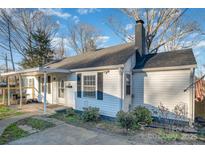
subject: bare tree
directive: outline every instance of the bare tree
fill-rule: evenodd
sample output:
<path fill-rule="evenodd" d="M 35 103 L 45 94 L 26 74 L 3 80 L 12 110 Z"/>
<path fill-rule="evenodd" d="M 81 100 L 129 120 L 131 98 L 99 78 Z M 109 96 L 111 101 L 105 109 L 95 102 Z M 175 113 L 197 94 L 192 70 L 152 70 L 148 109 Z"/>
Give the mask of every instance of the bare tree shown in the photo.
<path fill-rule="evenodd" d="M 8 42 L 8 41 L 0 42 L 0 48 L 10 51 L 11 49 L 16 52 L 20 54 L 24 59 L 29 61 L 26 52 L 28 50 L 32 51 L 34 46 L 33 41 L 32 34 L 36 33 L 38 29 L 39 30 L 45 32 L 45 35 L 48 36 L 51 41 L 54 37 L 58 29 L 58 25 L 53 21 L 52 21 L 51 17 L 42 12 L 35 9 L 11 9 L 9 10 L 13 12 L 12 13 L 9 17 L 6 13 L 6 9 L 1 9 L 2 14 L 0 17 L 1 21 L 3 21 L 6 23 L 5 26 L 1 26 L 0 29 L 5 34 L 1 36 L 3 37 L 2 38 L 9 40 L 9 44 L 10 45 L 4 44 Z M 10 17 L 10 16 L 13 16 L 12 21 Z"/>
<path fill-rule="evenodd" d="M 54 53 L 55 51 L 55 58 L 58 59 L 63 59 L 61 58 L 65 57 L 65 49 L 66 51 L 65 46 L 65 38 L 63 37 L 61 37 L 59 41 L 58 39 L 55 46 L 56 46 L 55 49 Z"/>
<path fill-rule="evenodd" d="M 16 12 L 15 17 L 16 21 L 13 27 L 15 30 L 15 38 L 21 38 L 21 41 L 15 40 L 14 45 L 23 55 L 24 53 L 24 49 L 26 48 L 32 50 L 33 45 L 32 44 L 32 34 L 36 32 L 38 30 L 44 31 L 49 37 L 52 40 L 54 37 L 58 28 L 58 25 L 54 22 L 52 21 L 50 17 L 45 14 L 44 12 L 38 11 L 31 9 L 17 9 Z M 18 22 L 18 26 L 17 24 Z"/>
<path fill-rule="evenodd" d="M 99 39 L 99 35 L 100 37 L 99 31 L 94 27 L 88 24 L 82 23 L 78 23 L 80 24 L 73 25 L 69 27 L 69 36 L 68 40 L 69 42 L 69 46 L 77 53 L 75 54 L 80 54 L 88 51 L 92 51 L 96 50 L 96 49 L 99 45 L 100 44 Z"/>
<path fill-rule="evenodd" d="M 12 35 L 11 37 L 12 30 L 11 23 L 13 19 L 12 18 L 11 12 L 10 11 L 12 10 L 5 9 L 1 9 L 0 12 L 0 34 L 2 38 L 0 46 L 7 51 L 9 51 L 11 60 L 12 68 L 14 72 L 15 70 L 15 65 L 13 57 L 12 44 Z"/>
<path fill-rule="evenodd" d="M 128 18 L 131 23 L 135 21 L 140 19 L 144 21 L 145 22 L 146 34 L 146 42 L 147 50 L 149 53 L 158 52 L 163 46 L 166 51 L 192 46 L 194 42 L 195 41 L 191 42 L 184 41 L 193 34 L 198 32 L 199 30 L 198 26 L 195 21 L 186 21 L 186 23 L 183 19 L 183 16 L 187 9 L 154 9 L 156 8 L 150 9 L 129 9 L 125 8 L 127 9 L 121 9 L 121 10 Z M 107 19 L 106 23 L 113 31 L 113 32 L 125 42 L 133 41 L 134 39 L 133 31 L 130 31 L 130 29 L 126 29 L 125 23 L 122 22 L 122 20 L 112 16 Z"/>

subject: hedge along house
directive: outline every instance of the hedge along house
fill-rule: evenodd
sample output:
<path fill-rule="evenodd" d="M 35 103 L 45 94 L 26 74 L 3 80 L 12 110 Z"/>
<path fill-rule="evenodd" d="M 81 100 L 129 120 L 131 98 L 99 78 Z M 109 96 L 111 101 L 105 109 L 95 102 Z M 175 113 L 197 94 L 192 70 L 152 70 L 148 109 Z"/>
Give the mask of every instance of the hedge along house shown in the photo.
<path fill-rule="evenodd" d="M 99 108 L 101 114 L 106 116 L 115 117 L 117 112 L 121 110 L 128 111 L 132 110 L 135 106 L 142 105 L 147 106 L 155 115 L 155 111 L 160 103 L 163 103 L 171 112 L 176 104 L 184 104 L 186 108 L 187 118 L 194 119 L 194 88 L 191 88 L 184 93 L 184 89 L 190 85 L 194 79 L 194 72 L 196 65 L 195 58 L 191 49 L 187 49 L 153 54 L 148 54 L 145 49 L 145 30 L 143 25 L 143 21 L 139 20 L 135 28 L 135 43 L 122 44 L 94 51 L 87 52 L 79 55 L 62 59 L 48 64 L 40 68 L 36 68 L 14 72 L 4 73 L 0 74 L 3 76 L 18 75 L 24 76 L 29 79 L 33 79 L 35 88 L 35 98 L 41 99 L 41 96 L 44 103 L 55 104 L 62 104 L 66 106 L 72 107 L 77 110 L 83 110 L 84 107 L 88 107 L 90 106 Z"/>

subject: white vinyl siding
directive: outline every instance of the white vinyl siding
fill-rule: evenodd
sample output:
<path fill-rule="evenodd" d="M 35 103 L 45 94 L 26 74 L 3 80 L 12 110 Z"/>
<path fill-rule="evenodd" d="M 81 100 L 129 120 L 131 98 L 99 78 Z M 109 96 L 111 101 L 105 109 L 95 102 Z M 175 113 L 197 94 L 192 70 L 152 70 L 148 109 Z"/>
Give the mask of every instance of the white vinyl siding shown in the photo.
<path fill-rule="evenodd" d="M 185 104 L 188 115 L 188 117 L 191 117 L 190 108 L 190 91 L 184 92 L 184 90 L 190 83 L 190 70 L 176 70 L 174 71 L 164 71 L 152 72 L 134 73 L 133 78 L 133 107 L 137 106 L 138 105 L 144 105 L 148 107 L 153 110 L 157 109 L 158 105 L 161 103 L 167 107 L 172 112 L 173 112 L 174 106 L 178 104 Z"/>
<path fill-rule="evenodd" d="M 120 79 L 120 75 L 119 70 L 105 70 L 107 71 L 103 71 L 103 100 L 97 100 L 97 98 L 89 98 L 85 97 L 79 98 L 77 97 L 77 93 L 75 97 L 76 101 L 75 105 L 77 106 L 75 108 L 78 110 L 83 110 L 84 107 L 90 107 L 88 106 L 96 107 L 100 109 L 100 114 L 108 116 L 115 117 L 117 112 L 120 110 L 121 105 L 121 101 L 120 96 L 121 98 Z M 82 80 L 84 75 L 97 75 L 97 71 L 93 71 L 91 72 L 76 72 L 82 74 Z M 82 82 L 82 86 L 83 88 L 83 84 Z M 77 87 L 77 82 L 76 85 Z"/>

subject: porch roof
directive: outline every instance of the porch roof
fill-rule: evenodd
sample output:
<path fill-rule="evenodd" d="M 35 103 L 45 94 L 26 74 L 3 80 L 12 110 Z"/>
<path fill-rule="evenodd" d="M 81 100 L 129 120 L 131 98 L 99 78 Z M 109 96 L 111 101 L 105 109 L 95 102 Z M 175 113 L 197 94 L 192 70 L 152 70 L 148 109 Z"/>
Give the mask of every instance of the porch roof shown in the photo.
<path fill-rule="evenodd" d="M 37 67 L 35 68 L 27 69 L 15 71 L 2 73 L 1 72 L 0 76 L 4 77 L 9 76 L 24 75 L 36 75 L 46 73 L 69 73 L 70 71 L 66 69 L 55 69 L 47 67 Z"/>

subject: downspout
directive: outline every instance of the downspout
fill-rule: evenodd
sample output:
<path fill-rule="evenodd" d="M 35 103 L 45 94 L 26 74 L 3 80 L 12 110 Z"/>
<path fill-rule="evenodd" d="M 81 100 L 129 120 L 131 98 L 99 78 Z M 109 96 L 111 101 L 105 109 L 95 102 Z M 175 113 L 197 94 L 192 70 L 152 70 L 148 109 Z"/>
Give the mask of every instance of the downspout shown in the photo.
<path fill-rule="evenodd" d="M 192 89 L 192 117 L 194 123 L 195 120 L 195 86 L 193 86 Z M 193 68 L 192 73 L 192 80 L 194 84 L 195 81 L 195 68 Z"/>
<path fill-rule="evenodd" d="M 123 68 L 121 67 L 119 68 L 120 78 L 120 87 L 121 91 L 120 102 L 120 110 L 122 110 L 123 104 Z"/>

